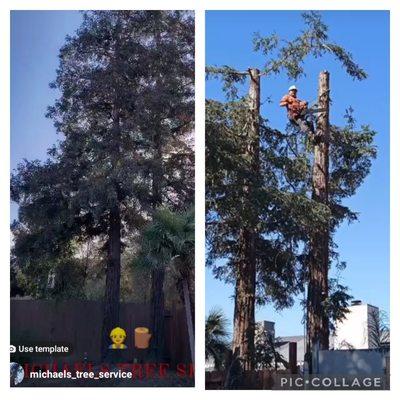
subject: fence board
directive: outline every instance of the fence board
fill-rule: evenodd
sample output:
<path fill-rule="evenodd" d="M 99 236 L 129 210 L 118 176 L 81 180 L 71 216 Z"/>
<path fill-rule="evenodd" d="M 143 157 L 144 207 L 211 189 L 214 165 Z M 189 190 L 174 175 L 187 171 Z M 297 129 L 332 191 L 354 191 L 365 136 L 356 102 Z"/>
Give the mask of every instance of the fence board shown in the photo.
<path fill-rule="evenodd" d="M 95 363 L 100 362 L 100 348 L 103 311 L 103 303 L 99 301 L 69 300 L 56 302 L 52 300 L 19 300 L 11 299 L 11 340 L 15 343 L 54 342 L 59 343 L 72 344 L 74 349 L 73 354 L 56 358 L 61 362 L 73 363 L 83 361 L 86 353 L 88 361 Z M 190 363 L 190 354 L 183 308 L 173 309 L 166 313 L 166 331 L 165 352 L 169 357 L 169 361 L 173 367 L 178 363 Z M 132 361 L 136 358 L 140 360 L 143 355 L 134 347 L 134 328 L 140 326 L 150 326 L 150 306 L 146 304 L 122 303 L 120 307 L 120 326 L 126 330 L 127 334 L 126 343 L 128 347 L 126 358 Z"/>

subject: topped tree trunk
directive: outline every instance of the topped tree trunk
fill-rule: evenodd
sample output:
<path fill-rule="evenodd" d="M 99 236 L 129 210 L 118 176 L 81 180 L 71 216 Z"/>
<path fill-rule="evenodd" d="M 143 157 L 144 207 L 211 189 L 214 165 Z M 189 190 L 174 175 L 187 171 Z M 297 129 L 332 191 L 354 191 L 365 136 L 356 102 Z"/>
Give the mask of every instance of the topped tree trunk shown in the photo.
<path fill-rule="evenodd" d="M 252 178 L 248 177 L 244 183 L 244 209 L 248 213 L 248 217 L 239 235 L 239 253 L 237 258 L 235 298 L 234 321 L 233 352 L 235 357 L 239 357 L 242 361 L 242 366 L 244 370 L 249 370 L 253 369 L 255 318 L 255 297 L 256 275 L 256 256 L 255 246 L 257 219 L 258 217 L 254 210 L 252 203 L 254 200 L 253 192 L 254 186 L 252 179 L 257 179 L 259 168 L 259 147 L 260 133 L 259 129 L 260 107 L 260 71 L 257 69 L 249 69 L 250 81 L 249 96 L 249 110 L 250 120 L 246 150 L 246 156 L 250 159 L 251 169 L 250 174 Z"/>
<path fill-rule="evenodd" d="M 309 276 L 307 310 L 307 346 L 309 354 L 317 347 L 322 350 L 329 350 L 329 320 L 324 307 L 328 298 L 329 241 L 329 224 L 316 227 L 311 234 L 310 246 Z M 318 109 L 322 111 L 318 113 L 314 147 L 314 160 L 312 181 L 313 185 L 312 199 L 329 206 L 329 143 L 330 139 L 329 114 L 329 74 L 326 70 L 319 74 Z"/>

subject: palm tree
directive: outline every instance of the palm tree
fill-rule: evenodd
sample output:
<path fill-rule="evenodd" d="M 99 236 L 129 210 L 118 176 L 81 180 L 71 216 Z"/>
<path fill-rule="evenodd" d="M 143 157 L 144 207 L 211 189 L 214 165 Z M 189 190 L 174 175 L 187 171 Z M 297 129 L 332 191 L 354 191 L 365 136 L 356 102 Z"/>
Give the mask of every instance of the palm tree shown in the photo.
<path fill-rule="evenodd" d="M 369 314 L 368 323 L 368 329 L 369 335 L 368 339 L 370 348 L 383 349 L 387 347 L 390 342 L 390 331 L 388 323 L 388 317 L 385 311 L 381 311 L 377 308 L 373 308 Z"/>
<path fill-rule="evenodd" d="M 227 340 L 229 335 L 227 328 L 228 320 L 224 315 L 222 310 L 214 308 L 210 311 L 206 319 L 205 330 L 205 354 L 207 360 L 213 359 L 216 370 L 220 370 L 223 365 L 225 357 L 229 350 L 229 344 Z"/>
<path fill-rule="evenodd" d="M 194 214 L 194 208 L 180 212 L 175 212 L 165 208 L 161 208 L 155 211 L 153 220 L 144 231 L 141 250 L 139 255 L 134 262 L 134 266 L 154 270 L 162 268 L 172 274 L 178 291 L 184 305 L 185 309 L 187 328 L 192 362 L 194 362 L 194 329 L 193 325 L 194 315 L 194 243 L 195 237 Z"/>

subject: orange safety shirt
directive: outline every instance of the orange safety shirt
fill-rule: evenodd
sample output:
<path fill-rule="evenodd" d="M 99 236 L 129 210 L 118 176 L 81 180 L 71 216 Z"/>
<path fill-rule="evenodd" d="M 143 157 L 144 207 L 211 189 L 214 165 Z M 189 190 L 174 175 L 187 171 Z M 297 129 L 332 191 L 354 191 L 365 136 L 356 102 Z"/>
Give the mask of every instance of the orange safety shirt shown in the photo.
<path fill-rule="evenodd" d="M 298 98 L 288 94 L 282 98 L 280 102 L 280 106 L 284 107 L 285 106 L 288 112 L 289 117 L 291 118 L 295 118 L 299 117 L 301 111 L 306 108 L 307 103 L 298 99 Z"/>

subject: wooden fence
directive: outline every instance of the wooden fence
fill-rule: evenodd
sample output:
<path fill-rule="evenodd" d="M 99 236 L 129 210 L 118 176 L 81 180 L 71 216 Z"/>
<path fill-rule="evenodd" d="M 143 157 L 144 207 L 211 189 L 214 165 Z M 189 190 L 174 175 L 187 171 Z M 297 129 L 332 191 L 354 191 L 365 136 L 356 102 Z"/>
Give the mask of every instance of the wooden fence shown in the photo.
<path fill-rule="evenodd" d="M 11 344 L 21 344 L 58 343 L 72 346 L 72 354 L 56 358 L 60 362 L 81 362 L 85 359 L 89 362 L 98 363 L 100 359 L 100 349 L 103 314 L 103 303 L 99 301 L 69 300 L 65 301 L 43 300 L 21 300 L 11 299 Z M 184 309 L 178 308 L 169 310 L 165 313 L 165 351 L 166 361 L 175 366 L 179 363 L 190 363 L 190 354 Z M 134 348 L 134 329 L 139 326 L 150 326 L 150 306 L 146 305 L 130 303 L 122 303 L 120 307 L 120 325 L 127 333 L 126 344 L 128 348 L 124 354 L 124 359 L 131 361 L 144 357 L 138 350 Z M 40 359 L 35 357 L 35 361 L 40 362 Z"/>

